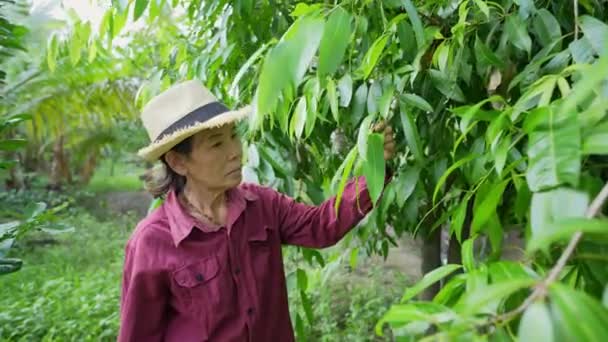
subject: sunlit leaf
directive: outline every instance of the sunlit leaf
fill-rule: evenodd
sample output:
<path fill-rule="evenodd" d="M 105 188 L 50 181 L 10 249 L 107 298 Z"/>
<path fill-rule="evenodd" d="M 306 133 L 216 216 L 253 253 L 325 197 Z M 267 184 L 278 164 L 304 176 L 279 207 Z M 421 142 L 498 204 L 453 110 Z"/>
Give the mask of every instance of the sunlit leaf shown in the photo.
<path fill-rule="evenodd" d="M 584 15 L 579 18 L 579 22 L 582 30 L 585 36 L 591 44 L 593 48 L 598 55 L 602 55 L 606 50 L 607 45 L 608 47 L 608 24 L 605 23 L 598 19 L 588 15 Z"/>
<path fill-rule="evenodd" d="M 320 42 L 323 31 L 323 20 L 315 17 L 302 17 L 295 22 L 287 31 L 265 59 L 261 70 L 258 87 L 255 96 L 257 100 L 256 104 L 258 113 L 259 112 L 263 115 L 272 112 L 276 105 L 283 91 L 287 87 L 296 87 L 300 82 L 314 55 Z"/>
<path fill-rule="evenodd" d="M 373 204 L 375 204 L 379 199 L 385 184 L 385 171 L 384 148 L 384 138 L 382 134 L 373 133 L 368 135 L 366 157 L 363 163 L 363 173 L 365 176 L 367 187 Z"/>
<path fill-rule="evenodd" d="M 306 97 L 301 97 L 298 102 L 293 115 L 291 125 L 291 135 L 295 134 L 296 138 L 301 138 L 305 126 L 307 115 Z"/>
<path fill-rule="evenodd" d="M 357 89 L 355 93 L 354 98 L 352 112 L 352 117 L 354 118 L 353 123 L 357 123 L 364 114 L 365 113 L 366 105 L 368 94 L 368 88 L 366 84 L 362 83 Z"/>
<path fill-rule="evenodd" d="M 137 21 L 143 14 L 148 5 L 149 1 L 150 0 L 135 0 L 135 4 L 133 14 L 133 21 Z M 157 0 L 153 0 L 153 2 L 155 1 Z"/>
<path fill-rule="evenodd" d="M 352 171 L 354 163 L 357 157 L 358 153 L 357 148 L 352 148 L 348 155 L 339 169 L 338 172 L 342 172 L 339 185 L 337 191 L 336 195 L 335 208 L 337 214 L 342 198 L 345 187 L 348 179 Z"/>
<path fill-rule="evenodd" d="M 452 264 L 448 264 L 440 267 L 424 275 L 422 279 L 413 286 L 406 289 L 401 299 L 402 303 L 407 301 L 413 298 L 420 293 L 430 286 L 444 278 L 455 271 L 462 267 L 459 265 Z"/>
<path fill-rule="evenodd" d="M 327 80 L 326 91 L 327 89 L 327 96 L 330 104 L 330 108 L 335 121 L 339 123 L 339 117 L 338 100 L 336 86 L 335 82 L 331 78 Z"/>
<path fill-rule="evenodd" d="M 558 327 L 558 331 L 566 336 L 560 336 L 561 340 L 570 341 L 603 341 L 608 334 L 608 309 L 602 306 L 599 301 L 591 297 L 587 294 L 567 287 L 559 283 L 552 283 L 549 288 L 549 297 L 552 303 L 552 311 L 554 318 L 554 326 Z"/>
<path fill-rule="evenodd" d="M 351 101 L 353 94 L 353 82 L 350 74 L 345 74 L 338 82 L 338 90 L 340 95 L 339 104 L 342 107 L 348 107 Z"/>
<path fill-rule="evenodd" d="M 502 197 L 503 192 L 510 181 L 510 179 L 507 179 L 493 186 L 489 193 L 478 203 L 480 203 L 475 209 L 472 222 L 471 229 L 472 233 L 481 231 L 490 218 L 496 211 L 497 206 Z"/>
<path fill-rule="evenodd" d="M 482 291 L 468 291 L 462 301 L 457 304 L 456 310 L 465 314 L 469 314 L 477 312 L 485 307 L 489 303 L 496 300 L 502 300 L 509 296 L 515 292 L 532 285 L 537 281 L 535 280 L 516 279 L 486 286 Z"/>
<path fill-rule="evenodd" d="M 384 34 L 377 39 L 370 47 L 365 55 L 359 68 L 356 73 L 361 76 L 363 79 L 367 79 L 376 65 L 387 43 L 390 36 L 388 34 Z"/>
<path fill-rule="evenodd" d="M 350 254 L 349 261 L 349 266 L 352 268 L 350 269 L 355 269 L 357 264 L 357 260 L 359 249 L 358 247 L 352 249 Z"/>
<path fill-rule="evenodd" d="M 537 109 L 530 114 L 524 125 L 529 132 L 529 145 L 528 150 L 529 164 L 526 176 L 529 187 L 533 192 L 563 184 L 577 185 L 579 180 L 581 157 L 581 139 L 576 112 L 567 112 L 561 111 L 557 112 L 550 107 L 543 107 Z"/>
<path fill-rule="evenodd" d="M 584 154 L 600 154 L 604 155 L 608 154 L 608 122 L 605 122 L 592 128 L 588 133 L 584 134 L 583 139 L 582 149 Z"/>
<path fill-rule="evenodd" d="M 372 116 L 367 116 L 360 125 L 358 135 L 357 143 L 359 154 L 362 158 L 367 159 L 368 139 L 369 135 L 373 118 Z"/>
<path fill-rule="evenodd" d="M 462 243 L 461 249 L 462 259 L 462 263 L 466 271 L 469 272 L 475 269 L 474 246 L 475 237 L 471 237 Z M 465 207 L 466 209 L 466 204 Z"/>
<path fill-rule="evenodd" d="M 584 217 L 590 199 L 586 193 L 566 188 L 559 188 L 549 191 L 535 193 L 532 198 L 530 218 L 532 237 L 527 248 L 531 249 L 542 248 L 541 243 L 545 236 L 549 236 L 556 230 L 555 225 L 567 219 Z"/>
<path fill-rule="evenodd" d="M 333 10 L 327 21 L 319 49 L 319 61 L 318 72 L 320 79 L 327 75 L 331 75 L 336 71 L 344 56 L 347 47 L 350 41 L 350 37 L 352 33 L 352 16 L 340 6 L 336 6 Z"/>
<path fill-rule="evenodd" d="M 486 3 L 485 0 L 474 0 L 475 4 L 479 7 L 480 11 L 485 15 L 487 19 L 490 19 L 490 12 L 489 8 Z"/>
<path fill-rule="evenodd" d="M 531 304 L 524 312 L 521 319 L 518 331 L 518 336 L 521 341 L 533 341 L 554 342 L 554 335 L 551 315 L 548 306 L 543 302 L 538 301 Z"/>

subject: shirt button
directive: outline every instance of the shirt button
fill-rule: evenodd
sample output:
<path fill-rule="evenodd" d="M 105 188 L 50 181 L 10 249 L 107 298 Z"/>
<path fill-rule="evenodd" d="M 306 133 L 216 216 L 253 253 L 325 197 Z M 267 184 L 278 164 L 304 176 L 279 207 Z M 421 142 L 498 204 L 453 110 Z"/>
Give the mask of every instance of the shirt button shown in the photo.
<path fill-rule="evenodd" d="M 240 268 L 237 267 L 235 270 L 235 275 L 239 275 L 240 273 Z"/>
<path fill-rule="evenodd" d="M 247 309 L 247 314 L 250 316 L 252 316 L 254 312 L 254 308 L 251 307 Z"/>
<path fill-rule="evenodd" d="M 203 275 L 199 273 L 199 274 L 196 275 L 196 280 L 200 282 L 204 281 L 204 277 Z"/>

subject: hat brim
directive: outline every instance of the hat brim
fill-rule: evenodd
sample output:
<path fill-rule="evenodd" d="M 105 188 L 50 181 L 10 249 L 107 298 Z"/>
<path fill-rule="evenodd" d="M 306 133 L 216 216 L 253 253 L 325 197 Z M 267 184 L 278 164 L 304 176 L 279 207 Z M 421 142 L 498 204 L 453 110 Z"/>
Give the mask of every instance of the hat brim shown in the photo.
<path fill-rule="evenodd" d="M 251 106 L 246 106 L 238 110 L 228 111 L 223 113 L 203 122 L 197 122 L 191 125 L 179 129 L 168 135 L 164 136 L 159 140 L 153 142 L 138 151 L 137 155 L 145 160 L 152 162 L 157 160 L 163 155 L 172 149 L 176 145 L 187 138 L 203 130 L 218 127 L 239 121 L 248 117 L 251 111 Z"/>

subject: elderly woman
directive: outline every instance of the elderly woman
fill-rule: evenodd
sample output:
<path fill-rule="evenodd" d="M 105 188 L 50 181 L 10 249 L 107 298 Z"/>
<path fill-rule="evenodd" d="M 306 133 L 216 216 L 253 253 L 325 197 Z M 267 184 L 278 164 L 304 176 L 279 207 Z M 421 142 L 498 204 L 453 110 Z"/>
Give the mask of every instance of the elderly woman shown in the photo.
<path fill-rule="evenodd" d="M 283 244 L 315 248 L 327 247 L 336 243 L 371 210 L 372 204 L 363 178 L 348 182 L 336 216 L 334 197 L 317 206 L 302 204 L 267 187 L 241 183 L 242 144 L 235 130 L 235 122 L 248 114 L 248 108 L 232 111 L 217 101 L 209 91 L 196 81 L 187 81 L 171 88 L 154 98 L 145 106 L 141 118 L 153 143 L 138 152 L 147 161 L 161 160 L 164 165 L 164 176 L 150 191 L 165 198 L 163 204 L 140 222 L 127 243 L 122 288 L 119 341 L 222 341 L 294 341 L 294 336 L 288 308 L 286 284 L 281 249 Z M 392 158 L 394 145 L 391 128 L 383 127 L 385 135 L 385 159 Z"/>

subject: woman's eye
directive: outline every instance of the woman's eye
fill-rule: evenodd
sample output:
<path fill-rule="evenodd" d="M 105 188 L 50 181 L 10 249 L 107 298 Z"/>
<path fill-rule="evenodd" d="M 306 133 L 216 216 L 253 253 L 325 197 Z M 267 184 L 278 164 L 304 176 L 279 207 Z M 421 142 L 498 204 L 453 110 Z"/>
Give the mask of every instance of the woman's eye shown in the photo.
<path fill-rule="evenodd" d="M 218 142 L 214 144 L 211 146 L 215 148 L 218 147 L 219 147 L 223 144 L 220 142 Z"/>

